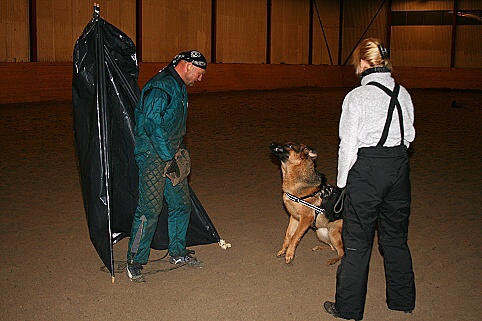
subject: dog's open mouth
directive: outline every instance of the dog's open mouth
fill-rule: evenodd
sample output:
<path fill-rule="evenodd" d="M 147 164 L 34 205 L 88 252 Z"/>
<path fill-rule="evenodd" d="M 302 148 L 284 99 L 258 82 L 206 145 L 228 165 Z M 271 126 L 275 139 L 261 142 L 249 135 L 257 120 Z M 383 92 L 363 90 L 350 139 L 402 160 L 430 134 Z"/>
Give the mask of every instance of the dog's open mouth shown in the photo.
<path fill-rule="evenodd" d="M 288 152 L 283 145 L 276 143 L 271 143 L 270 146 L 271 152 L 276 156 L 282 161 L 287 160 L 289 156 L 289 154 Z"/>

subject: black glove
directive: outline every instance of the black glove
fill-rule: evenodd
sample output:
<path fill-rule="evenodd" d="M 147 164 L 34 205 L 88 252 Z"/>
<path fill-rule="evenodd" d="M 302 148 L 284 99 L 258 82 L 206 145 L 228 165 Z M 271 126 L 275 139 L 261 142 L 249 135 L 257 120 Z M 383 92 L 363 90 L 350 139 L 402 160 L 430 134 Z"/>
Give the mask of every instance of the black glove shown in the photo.
<path fill-rule="evenodd" d="M 175 175 L 176 176 L 180 176 L 180 171 L 177 163 L 175 158 L 173 158 L 173 159 L 169 161 L 169 163 L 168 167 L 166 171 L 166 175 L 170 175 L 171 176 Z"/>

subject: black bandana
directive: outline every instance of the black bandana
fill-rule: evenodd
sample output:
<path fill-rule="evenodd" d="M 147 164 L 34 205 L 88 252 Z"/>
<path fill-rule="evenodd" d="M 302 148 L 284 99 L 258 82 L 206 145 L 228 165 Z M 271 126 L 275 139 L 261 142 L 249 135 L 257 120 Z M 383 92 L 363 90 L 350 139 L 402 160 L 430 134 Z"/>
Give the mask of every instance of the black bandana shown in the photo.
<path fill-rule="evenodd" d="M 192 50 L 190 51 L 182 52 L 175 56 L 171 64 L 175 67 L 181 60 L 186 60 L 184 61 L 190 62 L 195 66 L 204 69 L 208 68 L 207 67 L 207 61 L 203 54 L 200 52 L 196 50 Z"/>

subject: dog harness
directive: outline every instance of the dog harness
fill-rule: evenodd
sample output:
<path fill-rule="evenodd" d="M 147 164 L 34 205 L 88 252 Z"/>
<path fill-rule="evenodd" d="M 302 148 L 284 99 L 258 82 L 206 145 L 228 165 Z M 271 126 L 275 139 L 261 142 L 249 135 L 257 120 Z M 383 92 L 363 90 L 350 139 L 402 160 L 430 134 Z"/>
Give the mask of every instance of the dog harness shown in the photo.
<path fill-rule="evenodd" d="M 322 208 L 305 201 L 303 200 L 305 199 L 316 196 L 317 194 L 321 192 L 321 190 L 306 196 L 301 197 L 297 197 L 294 195 L 287 192 L 285 192 L 286 195 L 291 201 L 296 202 L 315 210 L 315 213 L 320 214 L 318 213 L 323 213 L 325 210 Z M 316 221 L 316 216 L 315 219 Z"/>
<path fill-rule="evenodd" d="M 317 194 L 321 192 L 321 189 L 318 191 L 308 195 L 301 197 L 297 197 L 287 192 L 285 192 L 286 196 L 292 201 L 313 209 L 315 212 L 315 216 L 314 220 L 312 224 L 312 228 L 316 229 L 316 222 L 318 215 L 322 213 L 324 214 L 325 210 L 322 208 L 305 201 L 304 199 L 305 199 L 316 196 Z"/>
<path fill-rule="evenodd" d="M 286 195 L 291 201 L 299 203 L 314 210 L 315 212 L 315 216 L 314 220 L 312 224 L 312 228 L 316 230 L 316 221 L 319 214 L 325 215 L 331 221 L 338 219 L 336 216 L 332 217 L 330 210 L 327 216 L 325 208 L 317 206 L 305 201 L 305 199 L 315 196 L 320 193 L 322 194 L 322 200 L 325 200 L 325 197 L 331 195 L 332 191 L 330 191 L 331 186 L 324 185 L 320 190 L 308 195 L 301 197 L 297 197 L 287 192 L 285 192 Z M 343 209 L 344 197 L 346 191 L 347 190 L 343 189 L 333 206 L 333 210 L 332 210 L 334 214 L 340 214 Z"/>

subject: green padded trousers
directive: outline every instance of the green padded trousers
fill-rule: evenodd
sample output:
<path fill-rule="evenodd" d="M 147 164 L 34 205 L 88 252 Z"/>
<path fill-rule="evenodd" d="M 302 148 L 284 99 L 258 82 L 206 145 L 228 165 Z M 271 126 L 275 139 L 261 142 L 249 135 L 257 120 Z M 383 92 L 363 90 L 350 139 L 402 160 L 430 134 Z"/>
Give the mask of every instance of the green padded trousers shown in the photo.
<path fill-rule="evenodd" d="M 150 246 L 154 233 L 156 229 L 163 202 L 164 196 L 169 207 L 168 216 L 169 245 L 168 249 L 171 256 L 179 256 L 188 254 L 186 247 L 186 234 L 189 222 L 191 210 L 191 202 L 187 178 L 175 186 L 173 186 L 169 178 L 162 177 L 162 173 L 166 163 L 154 152 L 148 151 L 140 155 L 136 155 L 136 161 L 139 168 L 139 197 L 131 231 L 131 235 L 128 246 L 127 261 L 131 264 L 146 264 L 148 260 L 150 252 Z"/>

